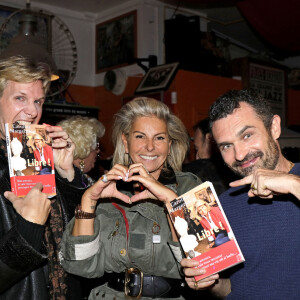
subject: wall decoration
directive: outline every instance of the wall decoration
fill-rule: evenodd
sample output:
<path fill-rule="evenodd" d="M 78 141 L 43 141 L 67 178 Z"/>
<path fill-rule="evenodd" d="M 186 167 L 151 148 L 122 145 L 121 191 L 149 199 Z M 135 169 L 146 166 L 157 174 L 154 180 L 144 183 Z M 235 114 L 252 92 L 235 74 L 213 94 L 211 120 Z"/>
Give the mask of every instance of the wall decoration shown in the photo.
<path fill-rule="evenodd" d="M 0 25 L 1 23 L 0 32 L 0 53 L 5 50 L 10 43 L 11 39 L 16 36 L 19 32 L 19 26 L 20 28 L 19 22 L 22 14 L 20 12 L 24 13 L 27 11 L 24 9 L 18 10 L 18 9 L 10 7 L 0 5 Z M 37 14 L 37 30 L 38 34 L 36 35 L 40 38 L 41 43 L 47 50 L 51 52 L 51 18 L 49 15 L 32 11 L 33 15 Z"/>
<path fill-rule="evenodd" d="M 285 125 L 286 103 L 286 79 L 285 70 L 277 67 L 270 67 L 265 65 L 249 62 L 249 88 L 253 89 L 262 94 L 264 98 L 268 99 L 271 103 L 272 108 L 274 113 L 280 116 L 283 124 Z"/>
<path fill-rule="evenodd" d="M 238 58 L 232 61 L 233 71 L 233 76 L 242 76 L 243 88 L 248 89 L 252 89 L 254 90 L 270 101 L 272 110 L 273 113 L 279 115 L 281 118 L 281 124 L 285 126 L 286 118 L 287 92 L 286 67 L 273 63 L 268 63 L 253 59 L 251 58 L 246 57 L 242 58 Z"/>
<path fill-rule="evenodd" d="M 172 63 L 149 68 L 148 72 L 147 72 L 137 88 L 135 92 L 137 94 L 151 92 L 159 90 L 166 90 L 169 86 L 173 79 L 178 68 L 179 64 L 177 61 L 176 63 Z"/>
<path fill-rule="evenodd" d="M 133 63 L 133 59 L 137 57 L 137 11 L 135 10 L 105 22 L 96 25 L 96 47 L 95 51 L 96 55 L 96 73 L 104 72 L 110 69 L 116 68 Z"/>

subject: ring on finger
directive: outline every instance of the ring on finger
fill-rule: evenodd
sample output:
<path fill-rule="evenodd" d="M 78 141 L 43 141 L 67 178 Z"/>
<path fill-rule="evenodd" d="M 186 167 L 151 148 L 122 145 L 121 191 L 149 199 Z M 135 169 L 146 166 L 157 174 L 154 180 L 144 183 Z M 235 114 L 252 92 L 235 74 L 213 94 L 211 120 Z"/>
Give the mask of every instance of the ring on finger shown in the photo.
<path fill-rule="evenodd" d="M 105 174 L 102 176 L 101 176 L 100 180 L 105 183 L 109 182 L 108 181 L 107 175 Z"/>
<path fill-rule="evenodd" d="M 198 288 L 198 282 L 196 280 L 194 283 L 194 287 L 197 288 Z"/>
<path fill-rule="evenodd" d="M 73 144 L 69 141 L 67 141 L 67 143 L 66 148 L 70 148 L 72 145 Z"/>
<path fill-rule="evenodd" d="M 251 190 L 255 190 L 254 191 L 258 189 L 253 186 L 255 185 L 251 185 Z"/>
<path fill-rule="evenodd" d="M 132 204 L 132 202 L 130 198 L 128 201 L 129 204 Z"/>

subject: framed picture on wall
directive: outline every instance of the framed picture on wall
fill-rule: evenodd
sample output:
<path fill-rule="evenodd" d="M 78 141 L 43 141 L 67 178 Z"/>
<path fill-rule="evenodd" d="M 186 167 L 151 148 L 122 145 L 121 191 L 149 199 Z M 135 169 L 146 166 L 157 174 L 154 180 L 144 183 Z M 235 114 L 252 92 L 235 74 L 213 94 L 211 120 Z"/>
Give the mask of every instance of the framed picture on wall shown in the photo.
<path fill-rule="evenodd" d="M 137 94 L 146 93 L 155 91 L 160 90 L 166 90 L 169 86 L 173 79 L 175 75 L 179 65 L 179 62 L 174 62 L 176 63 L 172 63 L 158 66 L 150 68 L 149 69 L 140 83 L 135 92 Z"/>
<path fill-rule="evenodd" d="M 96 25 L 96 47 L 95 51 L 96 55 L 96 73 L 104 72 L 110 69 L 116 68 L 133 63 L 133 59 L 137 57 L 137 11 L 135 10 L 122 15 L 102 23 Z"/>

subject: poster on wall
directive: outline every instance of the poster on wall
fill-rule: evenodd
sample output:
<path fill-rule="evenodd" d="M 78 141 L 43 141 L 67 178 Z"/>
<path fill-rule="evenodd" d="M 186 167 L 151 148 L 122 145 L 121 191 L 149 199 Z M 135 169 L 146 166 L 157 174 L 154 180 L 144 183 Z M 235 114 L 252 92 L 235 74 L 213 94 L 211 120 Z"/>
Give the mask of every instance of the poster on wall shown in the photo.
<path fill-rule="evenodd" d="M 137 55 L 137 12 L 136 10 L 96 25 L 96 47 L 95 51 L 96 55 L 96 73 L 104 72 L 110 69 L 116 68 L 130 64 Z"/>
<path fill-rule="evenodd" d="M 286 109 L 285 105 L 286 101 L 285 73 L 284 69 L 276 68 L 249 62 L 249 88 L 251 88 L 262 94 L 264 98 L 268 99 L 271 103 L 272 107 L 274 113 L 279 115 L 282 120 L 282 124 L 285 124 L 285 111 Z"/>

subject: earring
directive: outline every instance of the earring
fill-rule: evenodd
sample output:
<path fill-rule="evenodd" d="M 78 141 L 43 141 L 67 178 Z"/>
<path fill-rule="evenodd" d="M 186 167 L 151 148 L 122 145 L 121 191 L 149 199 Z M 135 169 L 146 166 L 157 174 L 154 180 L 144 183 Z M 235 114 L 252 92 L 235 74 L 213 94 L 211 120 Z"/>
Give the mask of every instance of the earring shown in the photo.
<path fill-rule="evenodd" d="M 124 153 L 124 165 L 126 166 L 130 166 L 132 163 L 131 157 L 130 157 L 129 153 Z"/>
<path fill-rule="evenodd" d="M 85 165 L 85 161 L 84 160 L 80 160 L 79 164 L 81 172 L 83 172 Z"/>

